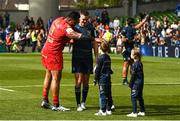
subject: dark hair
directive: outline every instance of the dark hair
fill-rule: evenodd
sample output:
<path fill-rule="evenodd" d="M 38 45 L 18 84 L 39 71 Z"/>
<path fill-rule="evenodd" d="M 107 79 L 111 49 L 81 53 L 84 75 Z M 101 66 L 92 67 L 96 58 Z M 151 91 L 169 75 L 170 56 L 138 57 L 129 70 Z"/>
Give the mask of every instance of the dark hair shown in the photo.
<path fill-rule="evenodd" d="M 127 18 L 127 23 L 128 25 L 132 25 L 134 23 L 134 19 L 132 18 Z"/>
<path fill-rule="evenodd" d="M 72 19 L 75 20 L 79 20 L 80 16 L 79 12 L 74 11 L 70 13 L 67 15 L 67 17 Z"/>
<path fill-rule="evenodd" d="M 80 13 L 81 14 L 87 16 L 89 16 L 89 12 L 85 10 L 81 10 Z"/>
<path fill-rule="evenodd" d="M 141 20 L 145 18 L 146 14 L 144 13 L 139 13 L 140 18 Z"/>
<path fill-rule="evenodd" d="M 110 47 L 109 43 L 106 41 L 102 41 L 100 47 L 100 49 L 104 52 L 108 52 Z"/>

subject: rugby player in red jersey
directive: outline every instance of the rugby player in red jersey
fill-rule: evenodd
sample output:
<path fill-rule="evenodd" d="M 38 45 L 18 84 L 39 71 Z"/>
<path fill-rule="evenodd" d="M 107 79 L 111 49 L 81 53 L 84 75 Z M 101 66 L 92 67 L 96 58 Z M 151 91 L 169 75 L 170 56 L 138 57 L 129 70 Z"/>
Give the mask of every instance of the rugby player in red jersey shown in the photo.
<path fill-rule="evenodd" d="M 79 21 L 79 18 L 80 16 L 78 12 L 72 12 L 66 17 L 60 17 L 53 21 L 48 35 L 47 40 L 42 50 L 42 63 L 44 66 L 46 70 L 43 89 L 43 100 L 41 104 L 41 107 L 51 109 L 54 111 L 66 111 L 71 110 L 60 105 L 59 100 L 59 93 L 60 83 L 63 66 L 63 56 L 62 52 L 66 43 L 68 43 L 70 39 L 80 40 L 86 38 L 91 39 L 89 38 L 93 38 L 91 36 L 82 34 L 74 31 L 73 28 Z M 48 94 L 51 87 L 52 95 L 53 100 L 52 98 L 53 105 L 51 106 L 48 99 Z"/>

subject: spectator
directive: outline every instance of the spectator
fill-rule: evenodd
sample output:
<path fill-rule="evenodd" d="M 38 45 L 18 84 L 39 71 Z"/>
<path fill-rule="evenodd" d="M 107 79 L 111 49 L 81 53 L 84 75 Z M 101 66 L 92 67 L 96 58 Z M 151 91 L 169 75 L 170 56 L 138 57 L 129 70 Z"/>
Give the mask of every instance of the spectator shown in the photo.
<path fill-rule="evenodd" d="M 18 25 L 17 24 L 16 30 L 14 34 L 14 38 L 13 47 L 13 51 L 16 52 L 20 52 L 21 48 L 20 47 L 20 41 L 22 40 L 21 35 L 21 27 Z"/>
<path fill-rule="evenodd" d="M 120 21 L 117 16 L 116 16 L 113 22 L 114 31 L 115 30 L 120 26 Z"/>
<path fill-rule="evenodd" d="M 35 22 L 32 16 L 30 19 L 30 23 L 29 24 L 30 28 L 34 28 L 35 26 Z"/>
<path fill-rule="evenodd" d="M 30 24 L 30 20 L 28 16 L 26 16 L 24 20 L 24 24 L 27 26 L 28 25 L 29 26 Z"/>
<path fill-rule="evenodd" d="M 175 32 L 175 34 L 172 38 L 172 40 L 176 46 L 180 46 L 180 31 L 177 29 Z"/>
<path fill-rule="evenodd" d="M 1 42 L 0 43 L 4 42 L 4 41 L 6 37 L 6 35 L 4 30 L 1 26 L 0 28 L 0 40 Z"/>
<path fill-rule="evenodd" d="M 154 46 L 154 45 L 158 45 L 159 41 L 158 43 L 158 37 L 155 31 L 153 30 L 151 33 L 150 39 L 150 43 Z"/>
<path fill-rule="evenodd" d="M 6 41 L 7 51 L 10 52 L 11 52 L 11 48 L 13 40 L 13 33 L 11 32 L 7 34 L 6 37 Z"/>
<path fill-rule="evenodd" d="M 150 17 L 150 24 L 149 22 L 150 26 L 150 30 L 152 30 L 150 31 L 155 30 L 155 26 L 156 22 L 153 17 Z"/>
<path fill-rule="evenodd" d="M 177 22 L 173 22 L 170 27 L 173 29 L 177 29 L 178 27 L 178 23 Z"/>
<path fill-rule="evenodd" d="M 106 25 L 105 28 L 105 32 L 102 38 L 106 40 L 104 41 L 106 41 L 110 44 L 112 40 L 113 36 L 113 35 L 110 31 L 110 29 L 108 25 Z"/>
<path fill-rule="evenodd" d="M 31 38 L 32 40 L 31 35 L 33 29 L 31 28 L 29 28 L 27 34 L 26 33 L 26 38 L 27 46 L 30 47 L 32 43 L 32 42 Z"/>
<path fill-rule="evenodd" d="M 50 28 L 53 21 L 53 19 L 54 18 L 50 17 L 47 23 L 47 30 L 48 32 Z"/>
<path fill-rule="evenodd" d="M 113 39 L 112 44 L 115 48 L 116 47 L 117 41 L 120 36 L 119 37 L 120 31 L 120 27 L 118 27 L 114 29 L 113 32 Z"/>
<path fill-rule="evenodd" d="M 36 26 L 38 29 L 44 29 L 44 23 L 41 17 L 40 17 L 37 19 Z"/>
<path fill-rule="evenodd" d="M 21 38 L 20 44 L 21 48 L 21 52 L 24 52 L 27 41 L 26 37 L 27 33 L 26 27 L 25 29 L 24 27 L 22 31 L 21 32 L 21 36 L 20 34 Z"/>
<path fill-rule="evenodd" d="M 108 12 L 106 8 L 102 11 L 101 16 L 103 26 L 104 25 L 109 25 L 110 20 Z"/>
<path fill-rule="evenodd" d="M 31 35 L 32 45 L 32 52 L 35 52 L 36 51 L 37 41 L 37 35 L 38 29 L 35 29 L 35 27 L 32 31 Z"/>
<path fill-rule="evenodd" d="M 38 52 L 41 52 L 41 50 L 43 46 L 43 41 L 45 34 L 43 29 L 39 29 L 41 30 L 38 30 L 37 35 L 37 48 Z"/>
<path fill-rule="evenodd" d="M 96 18 L 100 17 L 100 13 L 101 15 L 100 10 L 96 9 L 94 13 L 95 18 Z"/>
<path fill-rule="evenodd" d="M 160 22 L 161 21 L 156 21 L 155 31 L 158 37 L 160 37 L 161 36 L 162 26 Z"/>
<path fill-rule="evenodd" d="M 10 14 L 6 11 L 4 16 L 5 20 L 5 26 L 7 27 L 10 23 Z"/>
<path fill-rule="evenodd" d="M 2 14 L 0 14 L 0 28 L 4 27 L 3 26 L 3 22 L 4 22 Z"/>
<path fill-rule="evenodd" d="M 163 19 L 163 28 L 166 32 L 166 30 L 169 26 L 170 24 L 168 19 L 166 15 Z"/>

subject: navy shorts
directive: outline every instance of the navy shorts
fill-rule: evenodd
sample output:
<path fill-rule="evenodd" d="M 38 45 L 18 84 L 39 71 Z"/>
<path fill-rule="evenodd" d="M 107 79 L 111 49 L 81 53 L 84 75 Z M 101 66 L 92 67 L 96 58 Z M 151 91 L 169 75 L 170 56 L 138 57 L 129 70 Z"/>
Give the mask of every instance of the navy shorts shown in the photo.
<path fill-rule="evenodd" d="M 123 59 L 125 61 L 132 61 L 131 56 L 131 50 L 134 48 L 130 47 L 127 47 L 125 51 L 122 53 Z"/>
<path fill-rule="evenodd" d="M 72 58 L 72 73 L 78 73 L 89 74 L 93 74 L 93 58 Z"/>
<path fill-rule="evenodd" d="M 126 50 L 126 52 L 125 50 L 122 54 L 124 62 L 125 61 L 130 61 L 131 59 L 130 55 L 131 57 L 131 53 Z"/>

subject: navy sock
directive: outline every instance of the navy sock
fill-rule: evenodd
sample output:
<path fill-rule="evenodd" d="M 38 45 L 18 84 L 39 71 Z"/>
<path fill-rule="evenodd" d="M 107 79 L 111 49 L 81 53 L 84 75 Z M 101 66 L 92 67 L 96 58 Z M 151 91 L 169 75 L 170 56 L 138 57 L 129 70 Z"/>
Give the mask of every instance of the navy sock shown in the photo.
<path fill-rule="evenodd" d="M 76 87 L 75 85 L 75 93 L 77 105 L 80 104 L 81 92 L 81 87 Z"/>
<path fill-rule="evenodd" d="M 86 103 L 84 102 L 86 102 L 87 94 L 88 96 L 89 86 L 85 86 L 84 88 L 83 86 L 82 95 L 82 102 Z"/>
<path fill-rule="evenodd" d="M 123 77 L 123 83 L 128 82 L 127 77 Z"/>

